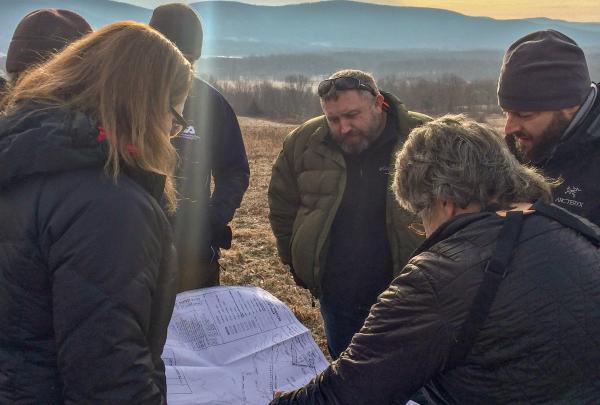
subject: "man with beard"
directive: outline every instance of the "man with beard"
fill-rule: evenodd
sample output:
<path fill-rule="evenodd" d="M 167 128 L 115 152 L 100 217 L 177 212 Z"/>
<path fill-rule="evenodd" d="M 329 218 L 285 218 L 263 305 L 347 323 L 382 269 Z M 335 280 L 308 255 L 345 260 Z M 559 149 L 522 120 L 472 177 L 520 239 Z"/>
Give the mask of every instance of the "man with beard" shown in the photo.
<path fill-rule="evenodd" d="M 407 111 L 398 98 L 391 94 L 379 90 L 372 76 L 359 70 L 342 70 L 319 84 L 318 91 L 324 115 L 308 121 L 288 135 L 274 165 L 268 194 L 270 210 L 269 217 L 283 264 L 289 265 L 296 284 L 309 290 L 319 299 L 330 353 L 334 360 L 345 350 L 355 332 L 359 330 L 377 297 L 400 271 L 421 239 L 408 230 L 412 218 L 396 202 L 389 186 L 395 151 L 401 147 L 410 130 L 429 120 L 427 116 Z"/>
<path fill-rule="evenodd" d="M 505 133 L 507 142 L 518 158 L 523 162 L 541 169 L 546 176 L 563 179 L 562 183 L 554 192 L 554 203 L 600 225 L 600 115 L 600 102 L 597 85 L 591 82 L 584 53 L 572 39 L 554 30 L 545 30 L 528 34 L 511 45 L 505 54 L 498 85 L 498 95 L 499 103 L 506 115 Z"/>

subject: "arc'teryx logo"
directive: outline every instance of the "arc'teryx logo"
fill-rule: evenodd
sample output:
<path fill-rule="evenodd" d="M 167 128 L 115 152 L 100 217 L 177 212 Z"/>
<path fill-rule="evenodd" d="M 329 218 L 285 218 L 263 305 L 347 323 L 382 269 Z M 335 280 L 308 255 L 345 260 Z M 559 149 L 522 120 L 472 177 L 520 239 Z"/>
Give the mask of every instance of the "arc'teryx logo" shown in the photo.
<path fill-rule="evenodd" d="M 573 198 L 576 198 L 576 194 L 581 191 L 582 191 L 580 188 L 576 187 L 567 186 L 567 190 L 563 193 L 569 195 Z"/>
<path fill-rule="evenodd" d="M 576 200 L 577 193 L 584 191 L 582 189 L 576 186 L 567 186 L 565 192 L 564 190 L 564 194 L 572 198 L 559 197 L 555 198 L 555 203 L 563 205 L 566 205 L 574 207 L 578 207 L 583 208 L 584 202 Z"/>

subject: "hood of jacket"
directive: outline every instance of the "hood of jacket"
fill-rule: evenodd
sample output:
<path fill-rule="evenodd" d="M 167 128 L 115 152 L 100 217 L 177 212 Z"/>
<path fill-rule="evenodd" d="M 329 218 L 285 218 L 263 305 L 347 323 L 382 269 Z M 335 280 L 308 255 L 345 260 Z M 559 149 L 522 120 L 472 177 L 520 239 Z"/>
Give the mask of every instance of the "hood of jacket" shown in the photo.
<path fill-rule="evenodd" d="M 103 166 L 107 160 L 108 146 L 106 141 L 98 139 L 99 132 L 98 125 L 85 114 L 60 107 L 44 105 L 28 101 L 12 112 L 0 118 L 0 189 L 33 175 L 51 174 L 71 170 Z"/>
<path fill-rule="evenodd" d="M 59 106 L 51 106 L 33 102 L 27 102 L 18 108 L 0 119 L 0 190 L 30 176 L 56 173 L 105 166 L 108 154 L 108 144 L 104 136 L 100 135 L 100 129 L 98 123 L 84 113 Z M 122 165 L 122 171 L 149 192 L 159 202 L 164 190 L 165 176 Z"/>

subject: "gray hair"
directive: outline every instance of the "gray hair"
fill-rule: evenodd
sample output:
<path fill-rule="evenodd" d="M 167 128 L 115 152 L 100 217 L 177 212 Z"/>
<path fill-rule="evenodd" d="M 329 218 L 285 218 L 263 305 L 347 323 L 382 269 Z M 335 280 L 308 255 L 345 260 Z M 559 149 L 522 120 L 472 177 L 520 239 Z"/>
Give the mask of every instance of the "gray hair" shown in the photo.
<path fill-rule="evenodd" d="M 350 77 L 358 79 L 360 82 L 369 86 L 375 91 L 375 95 L 379 93 L 379 89 L 374 78 L 372 74 L 360 70 L 352 69 L 345 69 L 336 72 L 331 75 L 328 79 L 335 79 L 341 77 Z M 337 100 L 338 96 L 338 91 L 333 85 L 328 93 L 321 97 L 321 101 L 327 101 L 331 99 Z M 372 93 L 366 92 L 360 92 L 372 97 Z"/>
<path fill-rule="evenodd" d="M 508 209 L 515 202 L 531 202 L 540 199 L 550 202 L 552 189 L 557 183 L 546 178 L 533 168 L 521 165 L 509 151 L 502 137 L 490 127 L 473 121 L 462 115 L 446 115 L 413 130 L 396 159 L 393 189 L 400 205 L 412 212 L 418 212 L 432 207 L 436 200 L 443 199 L 451 200 L 461 208 L 465 208 L 471 203 L 479 203 L 483 209 Z"/>

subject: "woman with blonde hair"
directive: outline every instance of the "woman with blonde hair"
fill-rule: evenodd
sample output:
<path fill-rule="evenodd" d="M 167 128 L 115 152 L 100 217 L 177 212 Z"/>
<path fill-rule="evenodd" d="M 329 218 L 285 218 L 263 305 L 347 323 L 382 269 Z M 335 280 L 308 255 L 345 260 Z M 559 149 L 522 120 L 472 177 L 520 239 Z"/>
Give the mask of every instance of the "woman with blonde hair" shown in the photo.
<path fill-rule="evenodd" d="M 5 109 L 0 121 L 0 330 L 0 403 L 165 403 L 166 385 L 161 354 L 174 301 L 176 285 L 170 229 L 160 204 L 174 210 L 176 202 L 172 175 L 177 156 L 169 141 L 185 124 L 180 115 L 192 77 L 191 66 L 171 42 L 145 24 L 120 21 L 78 39 L 44 64 L 27 72 L 3 101 Z"/>

